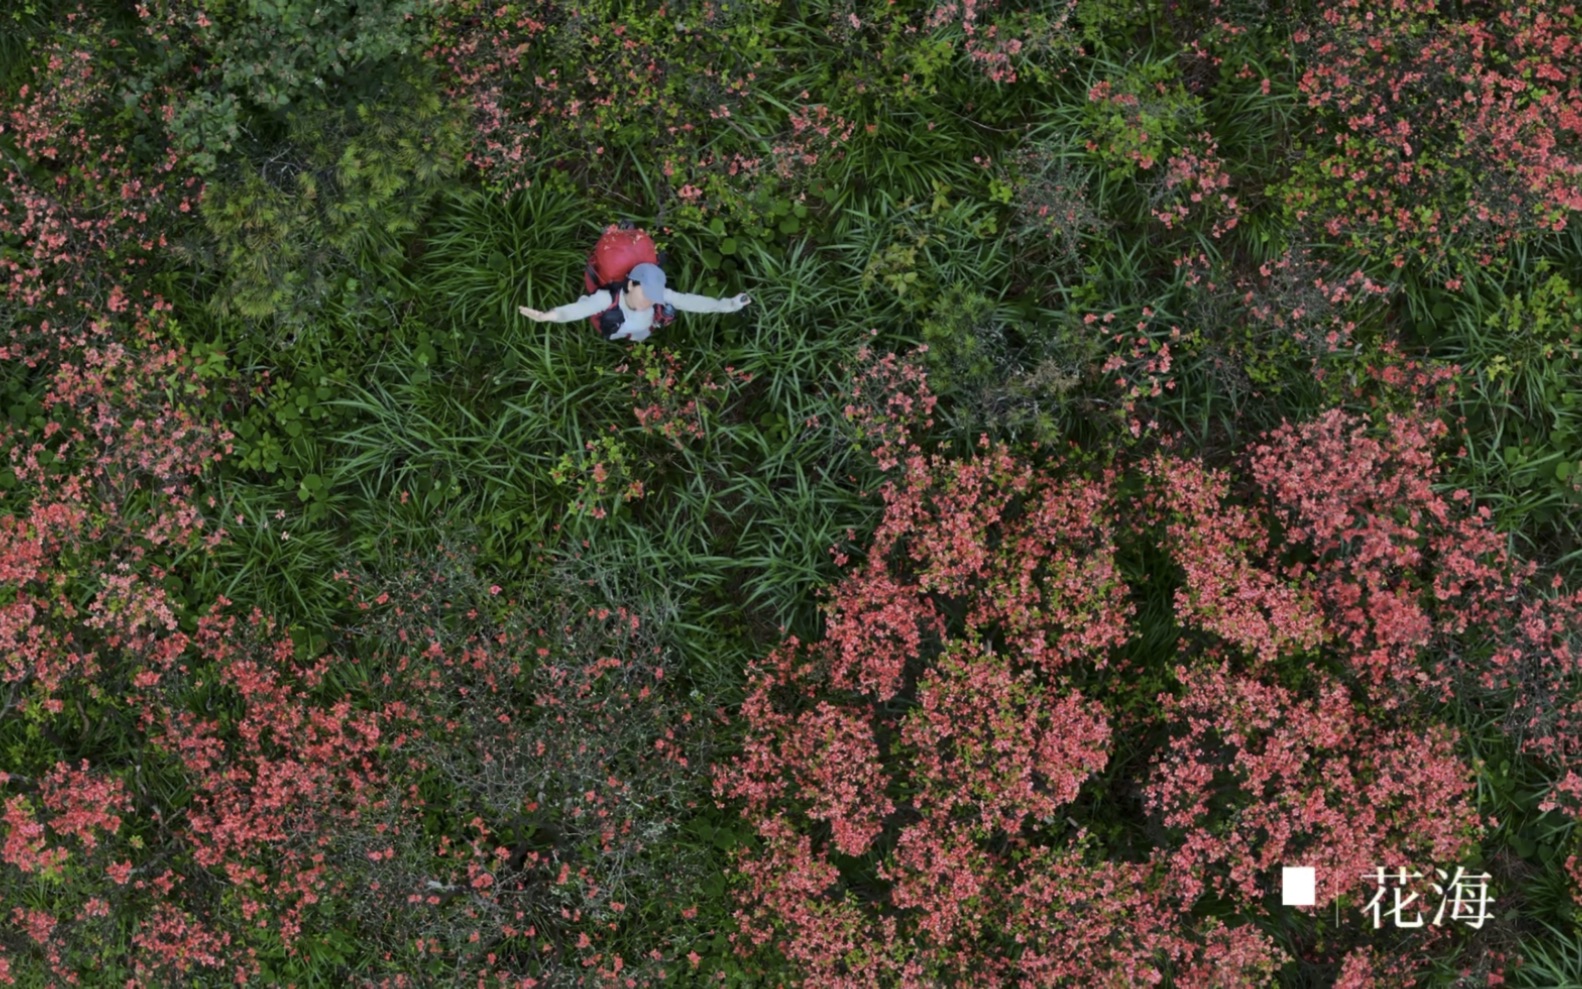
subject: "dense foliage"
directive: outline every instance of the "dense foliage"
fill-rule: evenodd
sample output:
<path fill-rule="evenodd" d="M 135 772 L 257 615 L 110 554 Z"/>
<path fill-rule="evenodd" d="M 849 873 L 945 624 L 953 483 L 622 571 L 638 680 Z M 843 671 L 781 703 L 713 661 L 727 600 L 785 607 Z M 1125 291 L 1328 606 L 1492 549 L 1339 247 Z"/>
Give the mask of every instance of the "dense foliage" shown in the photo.
<path fill-rule="evenodd" d="M 744 753 L 720 774 L 719 794 L 743 801 L 762 843 L 740 857 L 744 934 L 755 946 L 772 941 L 820 986 L 959 983 L 1136 985 L 1172 973 L 1176 986 L 1259 984 L 1292 959 L 1352 986 L 1377 969 L 1428 962 L 1436 940 L 1400 945 L 1314 917 L 1318 943 L 1269 916 L 1270 874 L 1284 862 L 1315 863 L 1325 878 L 1317 905 L 1365 902 L 1374 863 L 1481 862 L 1485 832 L 1453 729 L 1433 721 L 1442 702 L 1508 696 L 1530 732 L 1512 732 L 1557 772 L 1577 758 L 1576 725 L 1543 715 L 1574 704 L 1579 596 L 1548 596 L 1506 552 L 1484 517 L 1432 491 L 1435 420 L 1385 413 L 1372 422 L 1335 410 L 1299 428 L 1287 425 L 1247 454 L 1253 493 L 1228 501 L 1234 476 L 1165 452 L 1095 477 L 1056 461 L 1036 467 L 996 444 L 965 460 L 932 455 L 884 430 L 933 399 L 897 391 L 885 405 L 875 456 L 895 472 L 883 489 L 886 512 L 862 561 L 836 586 L 820 642 L 786 641 L 755 674 L 742 713 L 749 725 Z M 1147 761 L 1133 820 L 1103 812 L 1115 781 L 1101 778 L 1113 761 Z M 1177 638 L 1164 657 L 1133 649 L 1164 618 Z M 1574 816 L 1579 795 L 1565 780 L 1549 797 Z M 884 390 L 905 377 L 891 363 L 868 384 Z"/>
<path fill-rule="evenodd" d="M 1565 0 L 1417 0 L 1392 4 L 1150 0 L 573 3 L 23 0 L 0 15 L 0 985 L 27 986 L 1582 985 L 1582 510 L 1582 13 Z M 740 315 L 693 315 L 624 353 L 575 324 L 529 324 L 516 311 L 572 301 L 593 238 L 619 218 L 651 230 L 678 290 L 755 299 Z M 1414 868 L 1431 914 L 1434 869 L 1487 872 L 1495 904 L 1485 923 L 1374 929 L 1366 914 L 1377 867 Z M 1281 865 L 1318 867 L 1317 907 L 1280 906 Z"/>

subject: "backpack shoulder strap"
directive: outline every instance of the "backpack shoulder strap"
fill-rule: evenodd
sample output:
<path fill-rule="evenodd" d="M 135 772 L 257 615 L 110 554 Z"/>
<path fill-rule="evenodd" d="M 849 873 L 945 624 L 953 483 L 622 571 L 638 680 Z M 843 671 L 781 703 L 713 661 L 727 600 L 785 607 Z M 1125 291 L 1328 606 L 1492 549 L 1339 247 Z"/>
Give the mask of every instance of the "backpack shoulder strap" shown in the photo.
<path fill-rule="evenodd" d="M 613 282 L 603 285 L 596 286 L 594 291 L 604 290 L 610 293 L 611 300 L 608 306 L 594 315 L 591 319 L 602 337 L 608 340 L 621 329 L 624 320 L 619 311 L 620 292 L 624 289 L 624 282 Z"/>

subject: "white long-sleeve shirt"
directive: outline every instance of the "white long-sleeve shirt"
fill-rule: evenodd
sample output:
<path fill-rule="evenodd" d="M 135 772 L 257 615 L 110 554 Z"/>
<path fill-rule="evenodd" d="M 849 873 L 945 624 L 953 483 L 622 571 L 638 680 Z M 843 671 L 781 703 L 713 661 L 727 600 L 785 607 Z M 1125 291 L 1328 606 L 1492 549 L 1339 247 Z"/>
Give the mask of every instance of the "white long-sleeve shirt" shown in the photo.
<path fill-rule="evenodd" d="M 737 298 L 716 298 L 677 292 L 665 288 L 663 301 L 680 311 L 699 313 L 726 313 L 739 311 L 745 305 Z M 611 295 L 608 290 L 600 289 L 568 305 L 556 307 L 551 313 L 554 322 L 568 322 L 591 317 L 609 308 L 611 304 Z M 654 309 L 637 310 L 626 307 L 624 290 L 619 301 L 624 320 L 622 325 L 610 339 L 614 340 L 629 339 L 638 343 L 648 338 L 653 324 Z"/>

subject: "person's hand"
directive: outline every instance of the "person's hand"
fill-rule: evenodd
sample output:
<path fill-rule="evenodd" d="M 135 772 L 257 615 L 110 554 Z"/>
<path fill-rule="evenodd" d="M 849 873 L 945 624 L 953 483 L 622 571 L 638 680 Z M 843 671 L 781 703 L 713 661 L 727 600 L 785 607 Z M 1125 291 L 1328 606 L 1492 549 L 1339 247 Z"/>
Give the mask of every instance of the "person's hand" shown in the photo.
<path fill-rule="evenodd" d="M 552 319 L 553 310 L 546 312 L 539 311 L 522 305 L 519 309 L 519 313 L 527 317 L 536 321 L 548 321 Z"/>
<path fill-rule="evenodd" d="M 738 310 L 748 305 L 751 301 L 750 297 L 745 292 L 735 297 Z"/>

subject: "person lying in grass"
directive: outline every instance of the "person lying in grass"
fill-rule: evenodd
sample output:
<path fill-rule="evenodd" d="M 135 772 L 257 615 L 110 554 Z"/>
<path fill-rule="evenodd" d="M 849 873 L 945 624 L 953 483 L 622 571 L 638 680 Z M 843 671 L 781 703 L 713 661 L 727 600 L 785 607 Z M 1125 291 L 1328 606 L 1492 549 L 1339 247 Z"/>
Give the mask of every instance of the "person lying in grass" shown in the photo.
<path fill-rule="evenodd" d="M 744 293 L 732 298 L 715 298 L 666 290 L 665 273 L 656 264 L 642 263 L 632 269 L 618 298 L 612 298 L 611 289 L 602 288 L 580 298 L 574 303 L 543 312 L 523 306 L 518 309 L 521 314 L 537 321 L 567 322 L 594 316 L 600 316 L 601 335 L 610 340 L 628 339 L 637 342 L 646 341 L 655 322 L 656 306 L 667 304 L 680 311 L 701 313 L 738 311 L 750 303 L 750 297 Z"/>

